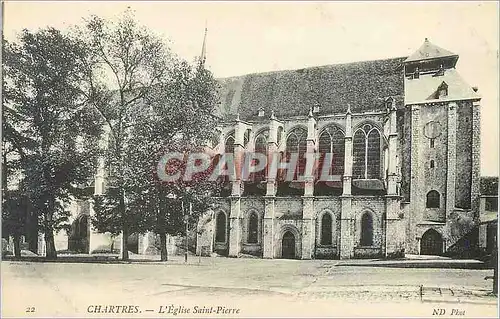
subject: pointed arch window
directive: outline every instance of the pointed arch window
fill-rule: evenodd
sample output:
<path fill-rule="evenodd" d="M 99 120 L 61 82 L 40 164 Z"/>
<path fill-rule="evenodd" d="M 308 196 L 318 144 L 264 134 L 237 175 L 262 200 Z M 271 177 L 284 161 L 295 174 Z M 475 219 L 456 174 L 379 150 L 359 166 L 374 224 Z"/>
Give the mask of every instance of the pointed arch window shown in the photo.
<path fill-rule="evenodd" d="M 323 165 L 330 165 L 329 174 L 332 175 L 343 175 L 344 169 L 345 146 L 344 139 L 344 135 L 342 131 L 337 127 L 332 125 L 324 129 L 319 138 L 319 145 L 318 149 L 320 154 L 320 166 L 318 170 L 321 175 Z M 332 163 L 324 163 L 327 152 L 332 154 Z"/>
<path fill-rule="evenodd" d="M 278 127 L 277 138 L 277 143 L 278 145 L 281 144 L 281 140 L 283 135 L 283 127 L 279 126 L 281 127 Z"/>
<path fill-rule="evenodd" d="M 363 127 L 357 130 L 354 135 L 353 142 L 353 177 L 357 179 L 380 179 L 381 169 L 381 142 L 380 133 L 377 128 L 376 128 L 370 124 L 365 124 Z"/>
<path fill-rule="evenodd" d="M 235 132 L 233 131 L 231 131 L 231 132 L 227 134 L 225 142 L 225 147 L 224 149 L 225 153 L 231 153 L 231 155 L 234 151 L 235 136 Z"/>
<path fill-rule="evenodd" d="M 332 243 L 332 218 L 330 214 L 329 213 L 325 213 L 322 217 L 321 222 L 321 239 L 320 241 L 321 245 L 331 245 Z"/>
<path fill-rule="evenodd" d="M 248 243 L 258 243 L 258 217 L 256 213 L 252 212 L 249 217 L 248 226 Z"/>
<path fill-rule="evenodd" d="M 299 127 L 292 130 L 288 136 L 286 143 L 286 162 L 290 161 L 291 154 L 298 154 L 297 167 L 295 171 L 294 180 L 298 179 L 298 175 L 303 175 L 305 170 L 306 160 L 304 156 L 307 150 L 307 131 L 303 128 Z"/>
<path fill-rule="evenodd" d="M 224 153 L 233 155 L 234 153 L 235 134 L 234 130 L 230 132 L 226 135 L 226 137 L 224 147 Z M 223 176 L 223 183 L 227 185 L 229 185 L 228 184 L 230 180 L 228 175 Z M 227 161 L 224 169 L 227 169 Z"/>
<path fill-rule="evenodd" d="M 216 242 L 225 242 L 226 240 L 226 218 L 225 213 L 221 212 L 219 212 L 216 219 L 216 239 L 215 237 Z"/>
<path fill-rule="evenodd" d="M 372 246 L 373 244 L 373 221 L 372 217 L 370 213 L 367 212 L 363 214 L 361 221 L 361 230 L 360 245 L 363 246 Z"/>
<path fill-rule="evenodd" d="M 246 148 L 248 144 L 250 138 L 250 134 L 251 130 L 249 129 L 247 129 L 244 133 L 244 139 L 243 144 L 245 145 L 242 145 Z"/>
<path fill-rule="evenodd" d="M 440 208 L 440 194 L 436 190 L 432 190 L 428 192 L 426 198 L 426 208 Z"/>
<path fill-rule="evenodd" d="M 255 141 L 255 145 L 254 152 L 259 154 L 263 154 L 267 157 L 268 152 L 267 151 L 268 142 L 269 134 L 269 130 L 265 130 L 257 134 Z M 267 172 L 267 166 L 266 168 L 260 171 L 254 173 L 254 178 L 253 180 L 257 182 L 265 181 L 266 180 Z M 254 159 L 254 163 L 251 165 L 257 165 L 257 160 Z"/>

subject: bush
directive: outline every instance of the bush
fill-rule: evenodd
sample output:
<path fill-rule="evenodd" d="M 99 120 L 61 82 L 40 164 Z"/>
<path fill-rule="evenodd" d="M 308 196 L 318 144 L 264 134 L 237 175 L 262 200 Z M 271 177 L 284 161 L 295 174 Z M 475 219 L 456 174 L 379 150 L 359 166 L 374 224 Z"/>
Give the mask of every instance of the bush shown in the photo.
<path fill-rule="evenodd" d="M 97 248 L 90 253 L 93 254 L 119 254 L 120 252 L 120 250 L 118 249 L 113 249 L 113 251 L 112 251 L 108 248 L 101 249 Z"/>
<path fill-rule="evenodd" d="M 8 250 L 8 241 L 4 238 L 2 238 L 2 257 L 4 257 L 8 255 L 12 255 L 13 254 L 12 252 Z"/>

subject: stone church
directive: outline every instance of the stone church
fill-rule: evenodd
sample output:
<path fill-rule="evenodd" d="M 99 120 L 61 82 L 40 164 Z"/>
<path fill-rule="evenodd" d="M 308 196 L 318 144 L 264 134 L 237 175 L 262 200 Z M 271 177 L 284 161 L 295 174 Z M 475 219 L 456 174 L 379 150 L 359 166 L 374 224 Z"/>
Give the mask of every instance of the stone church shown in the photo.
<path fill-rule="evenodd" d="M 478 223 L 480 172 L 480 98 L 475 87 L 468 85 L 456 70 L 459 55 L 437 46 L 427 39 L 412 56 L 255 74 L 220 79 L 220 115 L 224 120 L 212 146 L 215 152 L 241 154 L 247 152 L 281 153 L 296 152 L 301 157 L 306 153 L 334 153 L 331 173 L 342 176 L 338 181 L 322 182 L 311 176 L 304 176 L 303 180 L 284 181 L 264 173 L 254 175 L 250 181 L 235 180 L 227 183 L 225 196 L 219 198 L 216 206 L 199 219 L 197 245 L 198 253 L 231 256 L 252 255 L 264 258 L 339 259 L 404 256 L 404 254 L 441 255 L 465 243 L 465 250 L 474 243 L 464 240 Z"/>
<path fill-rule="evenodd" d="M 228 181 L 216 206 L 201 216 L 193 239 L 200 254 L 232 256 L 251 255 L 265 258 L 327 259 L 398 257 L 408 254 L 439 255 L 471 248 L 479 240 L 469 236 L 479 224 L 480 186 L 480 95 L 457 72 L 458 55 L 437 46 L 426 40 L 412 56 L 255 74 L 220 79 L 220 128 L 210 146 L 215 154 L 232 153 L 236 156 L 250 152 L 272 154 L 278 152 L 284 162 L 289 153 L 321 155 L 332 152 L 331 175 L 341 176 L 337 181 L 320 181 L 314 176 L 304 176 L 306 163 L 300 162 L 295 180 L 287 181 L 267 175 L 266 171 L 253 174 L 249 180 Z M 97 233 L 90 224 L 91 203 L 84 201 L 72 203 L 73 221 L 71 232 L 55 234 L 56 249 L 92 253 L 120 248 L 120 239 Z M 157 236 L 151 234 L 133 235 L 127 239 L 130 251 L 140 254 L 156 253 Z M 102 194 L 105 176 L 104 166 L 101 162 L 95 181 L 95 194 Z M 42 255 L 44 247 L 43 236 L 32 236 L 33 245 Z M 173 237 L 169 245 L 173 253 L 176 246 Z"/>

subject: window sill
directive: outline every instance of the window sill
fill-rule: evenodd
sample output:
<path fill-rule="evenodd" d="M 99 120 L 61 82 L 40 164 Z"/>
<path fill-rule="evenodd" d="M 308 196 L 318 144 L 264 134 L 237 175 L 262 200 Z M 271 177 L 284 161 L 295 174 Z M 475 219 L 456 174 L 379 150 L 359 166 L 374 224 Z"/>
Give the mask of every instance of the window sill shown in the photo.
<path fill-rule="evenodd" d="M 319 248 L 336 248 L 336 245 L 331 244 L 327 245 L 323 244 L 317 244 L 316 247 Z"/>
<path fill-rule="evenodd" d="M 259 246 L 262 244 L 258 243 L 243 243 L 244 246 L 248 246 L 250 247 L 255 246 Z"/>

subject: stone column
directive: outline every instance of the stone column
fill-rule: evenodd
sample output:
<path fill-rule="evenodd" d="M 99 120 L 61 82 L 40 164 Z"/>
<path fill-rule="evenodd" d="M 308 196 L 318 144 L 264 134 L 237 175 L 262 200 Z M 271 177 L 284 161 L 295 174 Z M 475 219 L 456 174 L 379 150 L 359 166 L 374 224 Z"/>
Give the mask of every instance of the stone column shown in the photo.
<path fill-rule="evenodd" d="M 448 125 L 447 148 L 447 169 L 446 192 L 446 215 L 447 221 L 450 214 L 454 211 L 455 205 L 455 193 L 456 171 L 456 137 L 457 123 L 456 119 L 457 115 L 457 102 L 450 102 L 448 105 Z"/>
<path fill-rule="evenodd" d="M 345 137 L 344 141 L 345 145 L 344 173 L 343 178 L 343 196 L 351 196 L 352 178 L 352 168 L 353 160 L 352 147 L 353 149 L 352 142 L 352 116 L 350 108 L 349 104 L 346 115 L 346 122 Z"/>
<path fill-rule="evenodd" d="M 419 185 L 419 176 L 421 172 L 420 167 L 419 153 L 420 143 L 420 105 L 412 105 L 411 108 L 411 163 L 410 174 L 410 204 L 408 217 L 407 238 L 407 251 L 410 253 L 416 253 L 419 246 L 415 239 L 416 238 L 415 233 L 416 222 L 419 218 L 421 210 L 423 209 L 422 204 L 424 200 L 422 197 Z"/>
<path fill-rule="evenodd" d="M 278 131 L 280 124 L 275 117 L 273 112 L 272 112 L 269 125 L 270 126 L 268 144 L 267 149 L 268 157 L 267 155 L 268 161 L 268 172 L 270 167 L 273 160 L 274 156 L 277 155 L 278 149 Z M 276 177 L 268 174 L 267 179 L 267 183 L 266 196 L 275 196 L 276 192 Z"/>
<path fill-rule="evenodd" d="M 241 200 L 239 196 L 232 196 L 231 199 L 230 226 L 229 233 L 229 257 L 237 257 L 240 252 L 241 248 L 241 223 L 240 218 L 241 214 L 240 209 L 241 211 Z"/>
<path fill-rule="evenodd" d="M 397 167 L 396 169 L 397 161 L 397 128 L 396 123 L 397 119 L 396 116 L 396 112 L 395 101 L 392 101 L 392 107 L 390 113 L 390 125 L 388 155 L 388 163 L 389 161 L 388 170 L 388 184 L 387 195 L 397 195 Z"/>
<path fill-rule="evenodd" d="M 479 247 L 481 252 L 485 251 L 487 246 L 487 225 L 486 223 L 484 224 L 480 224 L 479 227 L 479 236 L 478 241 Z"/>
<path fill-rule="evenodd" d="M 404 225 L 401 219 L 399 219 L 400 208 L 400 204 L 399 197 L 392 195 L 386 195 L 386 221 L 382 221 L 386 223 L 385 234 L 386 245 L 385 246 L 385 256 L 390 258 L 393 257 L 402 257 L 403 253 L 405 237 L 406 234 Z"/>
<path fill-rule="evenodd" d="M 472 108 L 472 167 L 471 190 L 471 208 L 474 213 L 475 220 L 479 222 L 479 218 L 480 210 L 479 208 L 480 198 L 480 140 L 481 126 L 480 101 L 474 101 Z"/>
<path fill-rule="evenodd" d="M 354 238 L 355 234 L 353 230 L 352 223 L 352 199 L 350 195 L 348 196 L 342 196 L 341 201 L 342 205 L 341 218 L 341 232 L 340 255 L 340 259 L 351 259 L 354 255 Z"/>
<path fill-rule="evenodd" d="M 403 253 L 405 232 L 405 228 L 399 220 L 400 205 L 399 196 L 397 190 L 397 145 L 397 131 L 396 120 L 397 122 L 395 102 L 393 99 L 390 114 L 389 145 L 388 154 L 388 186 L 386 200 L 386 212 L 385 229 L 385 257 L 398 257 Z"/>
<path fill-rule="evenodd" d="M 306 167 L 304 173 L 304 196 L 314 196 L 314 174 L 313 170 L 315 165 L 316 145 L 316 121 L 313 116 L 312 110 L 311 108 L 309 112 L 308 125 L 307 146 L 306 163 Z"/>
<path fill-rule="evenodd" d="M 263 226 L 264 226 L 263 233 L 263 258 L 270 258 L 270 259 L 275 257 L 275 233 L 274 224 L 275 204 L 275 200 L 274 196 L 265 196 L 265 208 Z"/>
<path fill-rule="evenodd" d="M 303 196 L 303 208 L 302 231 L 302 241 L 301 245 L 302 249 L 301 255 L 301 259 L 312 259 L 314 254 L 315 238 L 314 212 L 314 198 L 311 196 Z"/>
<path fill-rule="evenodd" d="M 235 127 L 235 132 L 234 155 L 235 178 L 232 184 L 232 196 L 240 196 L 243 192 L 243 185 L 242 178 L 241 174 L 244 157 L 245 150 L 244 146 L 244 136 L 247 129 L 249 129 L 249 125 L 240 120 L 238 115 Z"/>

